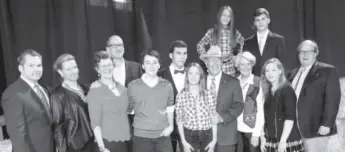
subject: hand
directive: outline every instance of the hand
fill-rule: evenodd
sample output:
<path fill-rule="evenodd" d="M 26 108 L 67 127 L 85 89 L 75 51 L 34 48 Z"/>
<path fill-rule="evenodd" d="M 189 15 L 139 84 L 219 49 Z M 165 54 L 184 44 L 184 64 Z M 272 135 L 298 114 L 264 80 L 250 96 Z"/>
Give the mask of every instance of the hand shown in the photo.
<path fill-rule="evenodd" d="M 259 144 L 259 137 L 252 136 L 251 139 L 251 144 L 253 147 L 257 147 Z"/>
<path fill-rule="evenodd" d="M 260 137 L 261 142 L 260 146 L 261 152 L 266 152 L 266 147 L 265 146 L 266 142 L 266 138 L 262 136 L 263 137 Z"/>
<path fill-rule="evenodd" d="M 90 89 L 98 88 L 102 85 L 97 81 L 96 81 L 92 82 L 92 83 L 90 87 Z"/>
<path fill-rule="evenodd" d="M 101 152 L 111 152 L 111 151 L 103 146 L 104 147 L 100 147 L 99 150 Z"/>
<path fill-rule="evenodd" d="M 189 152 L 194 151 L 193 147 L 186 141 L 182 141 L 182 145 L 183 145 L 184 152 Z"/>
<path fill-rule="evenodd" d="M 170 127 L 165 128 L 163 131 L 160 136 L 166 136 L 167 137 L 168 135 L 169 137 L 172 132 L 174 128 L 173 126 L 168 126 Z"/>
<path fill-rule="evenodd" d="M 278 152 L 286 152 L 287 143 L 284 141 L 280 141 L 278 147 Z"/>
<path fill-rule="evenodd" d="M 223 122 L 223 120 L 219 114 L 217 112 L 216 114 L 212 116 L 212 122 L 213 124 L 217 124 Z"/>
<path fill-rule="evenodd" d="M 321 135 L 326 135 L 330 133 L 330 128 L 325 126 L 320 126 L 318 133 Z"/>
<path fill-rule="evenodd" d="M 216 144 L 216 141 L 212 141 L 206 146 L 205 150 L 207 150 L 209 152 L 214 152 Z"/>

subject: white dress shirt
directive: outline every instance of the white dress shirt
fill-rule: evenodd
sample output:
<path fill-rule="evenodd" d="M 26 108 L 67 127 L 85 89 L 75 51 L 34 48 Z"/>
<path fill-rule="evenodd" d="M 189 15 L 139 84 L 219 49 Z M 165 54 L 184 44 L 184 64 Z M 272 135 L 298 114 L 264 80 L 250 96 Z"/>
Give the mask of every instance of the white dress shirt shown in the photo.
<path fill-rule="evenodd" d="M 269 30 L 267 30 L 262 34 L 257 32 L 257 39 L 259 47 L 259 48 L 261 55 L 263 54 L 265 43 L 266 45 L 266 41 L 269 33 Z"/>
<path fill-rule="evenodd" d="M 217 96 L 219 88 L 219 87 L 222 74 L 222 72 L 219 73 L 219 74 L 214 77 L 210 75 L 207 76 L 207 87 L 210 91 L 210 89 L 212 82 L 212 78 L 215 78 L 215 87 L 216 91 L 215 89 L 216 93 Z"/>
<path fill-rule="evenodd" d="M 38 84 L 35 84 L 24 77 L 22 76 L 20 76 L 21 78 L 22 79 L 33 89 L 35 93 L 39 96 L 39 95 L 36 89 L 35 90 L 35 85 L 38 85 L 41 90 L 43 93 L 45 97 L 47 102 L 48 102 L 48 105 L 50 105 L 49 101 L 49 97 L 48 97 L 47 93 L 44 88 L 37 83 Z"/>
<path fill-rule="evenodd" d="M 253 128 L 249 127 L 248 125 L 244 123 L 243 118 L 243 111 L 237 119 L 237 123 L 238 131 L 246 133 L 252 133 L 253 136 L 258 137 L 260 136 L 264 125 L 264 113 L 263 108 L 264 102 L 263 93 L 261 88 L 261 86 L 258 94 L 256 98 L 257 106 L 256 120 L 255 127 Z M 243 100 L 245 102 L 248 89 L 249 89 L 249 85 L 253 85 L 254 83 L 254 76 L 252 73 L 249 78 L 245 81 L 241 81 L 241 75 L 237 78 L 239 79 L 242 90 Z"/>
<path fill-rule="evenodd" d="M 185 80 L 185 76 L 186 72 L 182 73 L 184 74 L 180 73 L 174 74 L 174 71 L 177 70 L 181 71 L 184 70 L 184 67 L 180 69 L 179 70 L 176 66 L 175 67 L 172 63 L 169 67 L 170 72 L 175 85 L 178 92 L 178 93 L 182 91 L 181 90 L 184 88 Z"/>
<path fill-rule="evenodd" d="M 121 85 L 125 86 L 126 76 L 125 61 L 126 60 L 122 59 L 122 64 L 119 66 L 115 65 L 115 67 L 113 71 L 113 76 L 114 80 L 121 84 Z"/>
<path fill-rule="evenodd" d="M 295 91 L 297 99 L 298 101 L 300 93 L 303 85 L 304 83 L 304 81 L 311 68 L 313 64 L 307 67 L 304 67 L 305 69 L 301 75 L 299 82 L 299 85 L 298 83 Z M 294 78 L 292 82 L 292 83 L 293 88 L 296 84 L 298 80 L 298 78 L 301 72 L 302 67 L 300 67 L 299 71 L 297 73 Z"/>

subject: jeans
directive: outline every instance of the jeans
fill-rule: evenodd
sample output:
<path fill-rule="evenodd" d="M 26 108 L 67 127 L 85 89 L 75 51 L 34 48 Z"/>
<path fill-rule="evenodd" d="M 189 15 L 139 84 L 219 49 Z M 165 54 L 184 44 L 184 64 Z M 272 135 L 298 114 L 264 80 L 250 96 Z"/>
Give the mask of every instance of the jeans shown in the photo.
<path fill-rule="evenodd" d="M 134 136 L 133 139 L 133 152 L 173 152 L 173 150 L 170 137 L 163 137 L 153 138 L 149 138 Z"/>
<path fill-rule="evenodd" d="M 186 141 L 193 147 L 194 151 L 191 152 L 208 152 L 205 149 L 210 142 L 211 142 L 213 138 L 212 129 L 206 130 L 196 130 L 196 131 L 185 128 L 184 129 L 184 133 Z"/>
<path fill-rule="evenodd" d="M 238 138 L 239 140 L 236 146 L 236 152 L 258 152 L 262 151 L 260 149 L 260 145 L 256 146 L 258 147 L 253 147 L 251 143 L 251 137 L 252 137 L 251 133 L 248 133 L 238 132 L 238 136 L 240 138 Z"/>

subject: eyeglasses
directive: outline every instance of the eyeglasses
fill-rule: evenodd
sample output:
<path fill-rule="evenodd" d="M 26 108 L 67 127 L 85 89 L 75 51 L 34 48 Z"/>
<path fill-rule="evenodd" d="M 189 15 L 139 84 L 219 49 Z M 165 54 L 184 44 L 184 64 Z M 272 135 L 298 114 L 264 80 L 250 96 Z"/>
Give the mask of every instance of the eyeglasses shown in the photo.
<path fill-rule="evenodd" d="M 299 54 L 302 55 L 310 55 L 316 52 L 312 51 L 299 51 Z"/>
<path fill-rule="evenodd" d="M 125 46 L 122 44 L 110 44 L 108 45 L 107 46 L 107 47 L 112 48 L 117 48 Z"/>

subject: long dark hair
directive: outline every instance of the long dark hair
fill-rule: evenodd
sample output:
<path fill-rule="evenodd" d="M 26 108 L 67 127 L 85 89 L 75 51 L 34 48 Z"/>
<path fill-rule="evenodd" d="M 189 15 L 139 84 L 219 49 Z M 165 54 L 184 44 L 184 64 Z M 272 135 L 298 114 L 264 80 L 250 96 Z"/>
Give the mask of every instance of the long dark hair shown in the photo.
<path fill-rule="evenodd" d="M 216 45 L 220 37 L 220 35 L 221 29 L 225 29 L 224 28 L 230 31 L 230 37 L 229 35 L 230 40 L 230 44 L 231 48 L 235 48 L 237 43 L 236 40 L 236 30 L 234 26 L 235 26 L 235 22 L 234 15 L 233 11 L 230 6 L 224 6 L 222 7 L 221 7 L 217 14 L 217 24 L 214 25 L 213 30 L 213 41 L 214 39 L 216 43 L 215 43 Z M 221 22 L 221 17 L 223 13 L 226 9 L 227 10 L 230 12 L 230 21 L 226 27 L 223 26 Z"/>

